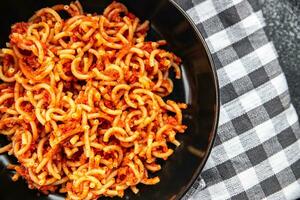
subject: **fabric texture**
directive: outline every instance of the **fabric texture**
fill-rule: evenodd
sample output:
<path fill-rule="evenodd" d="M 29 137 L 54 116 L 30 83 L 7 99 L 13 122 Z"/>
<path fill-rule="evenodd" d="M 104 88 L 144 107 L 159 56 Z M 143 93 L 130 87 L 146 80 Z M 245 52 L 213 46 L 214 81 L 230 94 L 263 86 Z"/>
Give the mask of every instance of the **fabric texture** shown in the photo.
<path fill-rule="evenodd" d="M 265 22 L 261 11 L 256 0 L 175 0 L 188 14 L 193 20 L 204 37 L 212 54 L 216 66 L 220 89 L 221 105 L 218 131 L 212 151 L 202 172 L 192 187 L 183 199 L 193 200 L 204 199 L 294 199 L 300 198 L 300 132 L 297 114 L 291 102 L 285 77 L 278 62 L 276 50 L 265 34 L 264 30 Z"/>

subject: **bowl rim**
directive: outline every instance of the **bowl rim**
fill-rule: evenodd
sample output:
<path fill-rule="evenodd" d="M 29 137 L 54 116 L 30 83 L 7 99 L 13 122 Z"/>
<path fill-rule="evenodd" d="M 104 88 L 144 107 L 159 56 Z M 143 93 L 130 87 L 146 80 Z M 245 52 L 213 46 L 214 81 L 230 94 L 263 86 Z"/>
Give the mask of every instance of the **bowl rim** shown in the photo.
<path fill-rule="evenodd" d="M 219 120 L 220 108 L 220 94 L 218 78 L 217 74 L 217 70 L 215 66 L 215 63 L 213 59 L 211 51 L 209 49 L 206 41 L 194 22 L 191 18 L 181 6 L 174 0 L 168 0 L 184 17 L 188 22 L 191 26 L 193 30 L 196 34 L 198 38 L 201 42 L 206 52 L 213 75 L 213 81 L 215 85 L 215 102 L 216 100 L 215 114 L 212 131 L 212 135 L 208 145 L 208 148 L 203 158 L 203 162 L 198 166 L 196 171 L 187 185 L 176 196 L 175 200 L 180 200 L 186 194 L 202 171 L 212 150 L 216 135 L 217 135 L 218 124 Z"/>

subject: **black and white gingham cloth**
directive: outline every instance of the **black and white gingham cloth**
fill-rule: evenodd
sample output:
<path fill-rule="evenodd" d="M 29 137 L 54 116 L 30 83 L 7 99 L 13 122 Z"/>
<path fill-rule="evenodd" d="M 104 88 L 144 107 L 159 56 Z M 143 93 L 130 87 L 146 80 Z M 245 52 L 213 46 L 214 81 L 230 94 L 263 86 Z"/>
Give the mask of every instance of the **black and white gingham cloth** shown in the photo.
<path fill-rule="evenodd" d="M 236 199 L 240 200 L 249 199 L 295 199 L 300 198 L 300 132 L 297 115 L 291 102 L 285 77 L 281 70 L 274 47 L 265 34 L 264 30 L 265 22 L 256 0 L 175 0 L 191 17 L 205 38 L 215 62 L 220 86 L 221 104 L 220 117 L 218 131 L 213 149 L 202 173 L 184 198 L 190 200 L 221 199 Z"/>

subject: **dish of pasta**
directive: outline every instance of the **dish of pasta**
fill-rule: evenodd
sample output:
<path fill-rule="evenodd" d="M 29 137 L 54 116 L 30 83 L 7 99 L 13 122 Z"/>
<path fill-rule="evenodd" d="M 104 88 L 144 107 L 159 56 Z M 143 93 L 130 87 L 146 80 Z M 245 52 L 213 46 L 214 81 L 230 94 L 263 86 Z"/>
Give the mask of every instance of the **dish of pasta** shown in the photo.
<path fill-rule="evenodd" d="M 15 182 L 20 178 L 25 179 L 30 189 L 37 189 L 46 194 L 56 192 L 65 193 L 67 199 L 96 199 L 103 196 L 110 197 L 118 196 L 123 197 L 126 189 L 130 189 L 136 194 L 139 190 L 139 184 L 152 185 L 158 183 L 160 179 L 154 174 L 162 168 L 158 161 L 168 159 L 180 143 L 176 138 L 177 133 L 183 133 L 187 127 L 182 124 L 182 110 L 186 108 L 187 104 L 175 102 L 167 97 L 173 91 L 173 83 L 169 75 L 172 70 L 177 79 L 181 78 L 180 58 L 163 48 L 167 41 L 146 41 L 149 22 L 140 20 L 121 3 L 114 2 L 107 6 L 101 15 L 85 13 L 77 0 L 69 5 L 58 5 L 40 9 L 26 22 L 20 22 L 12 25 L 7 47 L 0 49 L 0 118 L 0 134 L 6 135 L 8 144 L 0 148 L 0 153 L 7 153 L 17 158 L 17 164 L 8 164 L 8 168 L 16 173 L 11 177 Z"/>

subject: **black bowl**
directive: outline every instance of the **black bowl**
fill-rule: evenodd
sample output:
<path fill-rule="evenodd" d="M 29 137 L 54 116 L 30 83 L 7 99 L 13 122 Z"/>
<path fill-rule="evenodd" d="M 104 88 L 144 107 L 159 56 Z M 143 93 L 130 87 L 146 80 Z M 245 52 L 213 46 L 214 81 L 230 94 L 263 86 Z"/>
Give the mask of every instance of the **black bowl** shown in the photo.
<path fill-rule="evenodd" d="M 188 104 L 188 108 L 184 112 L 184 122 L 188 127 L 185 133 L 179 136 L 182 145 L 176 149 L 175 153 L 165 162 L 163 162 L 162 170 L 157 174 L 161 177 L 161 182 L 154 186 L 147 186 L 139 185 L 140 192 L 136 195 L 129 191 L 126 192 L 125 199 L 142 199 L 146 200 L 159 199 L 179 199 L 184 195 L 201 171 L 210 152 L 216 131 L 219 109 L 218 86 L 216 74 L 213 62 L 205 41 L 191 20 L 179 6 L 173 0 L 141 0 L 137 1 L 129 0 L 124 0 L 123 3 L 135 14 L 140 18 L 150 20 L 152 28 L 149 35 L 149 39 L 155 39 L 163 38 L 167 40 L 170 49 L 183 59 L 182 69 L 183 75 L 183 79 L 174 81 L 174 92 L 168 97 Z M 8 0 L 1 3 L 0 11 L 1 15 L 0 22 L 1 26 L 0 39 L 0 43 L 3 48 L 8 39 L 11 24 L 20 21 L 26 21 L 34 12 L 43 7 L 51 6 L 60 3 L 67 3 L 70 1 L 52 0 Z M 15 182 L 11 181 L 9 172 L 4 167 L 10 162 L 14 162 L 14 159 L 3 154 L 0 158 L 0 199 L 5 200 L 24 199 L 22 200 L 43 199 L 61 199 L 60 195 L 48 195 L 50 196 L 38 195 L 37 191 L 29 190 L 25 182 L 21 181 Z M 93 12 L 102 13 L 103 9 L 112 1 L 106 0 L 82 0 L 81 2 L 86 12 L 95 13 Z M 5 138 L 1 137 L 0 142 L 4 144 Z"/>

